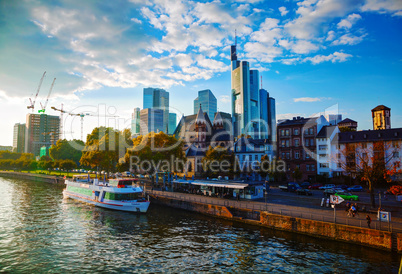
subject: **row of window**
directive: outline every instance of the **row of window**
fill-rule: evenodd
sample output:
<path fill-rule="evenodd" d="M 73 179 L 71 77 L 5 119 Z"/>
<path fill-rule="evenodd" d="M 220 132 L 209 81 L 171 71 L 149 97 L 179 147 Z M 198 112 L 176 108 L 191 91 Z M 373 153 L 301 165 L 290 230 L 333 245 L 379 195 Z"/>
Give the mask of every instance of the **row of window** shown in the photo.
<path fill-rule="evenodd" d="M 285 152 L 287 153 L 283 152 L 281 153 L 281 157 L 282 159 L 286 159 L 289 160 L 293 158 L 293 159 L 301 159 L 302 155 L 303 157 L 303 152 L 298 151 L 294 151 L 293 156 L 292 158 L 292 156 L 290 152 Z M 304 153 L 304 159 L 310 159 L 310 155 L 308 153 Z"/>
<path fill-rule="evenodd" d="M 281 140 L 281 147 L 290 147 L 290 143 L 291 144 L 290 140 Z M 314 146 L 314 139 L 305 139 L 305 146 Z M 294 139 L 293 144 L 296 147 L 300 146 L 300 140 L 298 139 Z"/>
<path fill-rule="evenodd" d="M 291 130 L 292 129 L 281 129 L 280 132 L 280 136 L 290 136 Z M 304 135 L 313 135 L 314 133 L 314 129 L 315 128 L 311 127 L 304 130 Z M 299 135 L 300 133 L 300 129 L 298 128 L 294 128 L 293 131 L 293 135 Z"/>

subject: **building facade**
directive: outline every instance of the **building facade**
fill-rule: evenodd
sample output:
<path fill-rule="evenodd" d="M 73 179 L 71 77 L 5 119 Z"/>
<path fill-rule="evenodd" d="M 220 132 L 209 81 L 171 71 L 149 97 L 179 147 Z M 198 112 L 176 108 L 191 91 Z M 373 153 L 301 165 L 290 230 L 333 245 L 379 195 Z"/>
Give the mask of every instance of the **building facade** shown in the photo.
<path fill-rule="evenodd" d="M 143 109 L 147 109 L 149 108 L 162 110 L 163 112 L 162 118 L 163 130 L 160 130 L 167 134 L 168 132 L 169 116 L 169 93 L 166 91 L 162 89 L 154 88 L 144 88 L 143 93 L 144 91 L 143 98 Z M 160 122 L 159 120 L 158 123 Z"/>
<path fill-rule="evenodd" d="M 337 152 L 338 146 L 337 137 L 340 131 L 338 126 L 324 126 L 319 132 L 316 137 L 317 164 L 317 174 L 330 178 L 334 176 L 339 176 L 343 170 L 338 166 L 336 159 Z"/>
<path fill-rule="evenodd" d="M 286 165 L 286 175 L 288 180 L 293 180 L 292 175 L 296 168 L 300 170 L 302 174 L 301 180 L 313 182 L 315 180 L 317 172 L 316 168 L 317 164 L 316 159 L 316 136 L 323 126 L 328 125 L 328 121 L 323 116 L 311 118 L 295 117 L 290 120 L 285 120 L 277 124 L 277 154 L 279 158 L 285 161 Z"/>
<path fill-rule="evenodd" d="M 136 136 L 140 135 L 140 108 L 134 108 L 133 115 L 132 113 L 131 128 L 131 132 L 132 136 Z"/>
<path fill-rule="evenodd" d="M 24 152 L 25 144 L 26 129 L 26 125 L 25 123 L 23 124 L 17 123 L 14 125 L 13 138 L 13 152 L 22 153 Z"/>
<path fill-rule="evenodd" d="M 59 140 L 60 128 L 60 118 L 57 116 L 53 116 L 45 114 L 34 114 L 30 113 L 32 114 L 27 114 L 26 126 L 25 147 L 25 153 L 34 153 L 34 156 L 39 156 L 41 148 L 44 147 L 48 148 Z"/>
<path fill-rule="evenodd" d="M 163 131 L 164 131 L 165 128 L 163 122 L 164 111 L 160 109 L 154 108 L 145 108 L 147 109 L 142 109 L 140 112 L 140 135 L 145 135 L 151 132 L 157 133 Z"/>
<path fill-rule="evenodd" d="M 390 121 L 391 113 L 391 109 L 383 105 L 380 105 L 372 109 L 373 130 L 391 129 L 391 119 Z"/>
<path fill-rule="evenodd" d="M 177 124 L 177 117 L 176 113 L 169 113 L 169 121 L 168 130 L 168 134 L 171 135 L 173 134 L 176 128 Z"/>
<path fill-rule="evenodd" d="M 203 111 L 207 113 L 209 117 L 214 117 L 214 116 L 217 111 L 217 100 L 213 93 L 208 89 L 204 90 L 198 91 L 198 96 L 194 101 L 194 114 L 197 114 L 201 105 Z"/>

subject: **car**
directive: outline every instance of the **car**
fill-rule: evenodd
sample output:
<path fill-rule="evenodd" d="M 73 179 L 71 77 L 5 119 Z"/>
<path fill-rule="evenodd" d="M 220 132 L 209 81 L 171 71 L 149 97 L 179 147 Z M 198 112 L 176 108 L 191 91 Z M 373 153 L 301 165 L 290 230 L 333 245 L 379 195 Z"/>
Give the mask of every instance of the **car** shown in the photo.
<path fill-rule="evenodd" d="M 333 184 L 327 184 L 324 186 L 318 188 L 321 190 L 331 189 L 335 188 L 335 185 Z"/>
<path fill-rule="evenodd" d="M 357 192 L 359 192 L 363 191 L 363 187 L 359 185 L 357 185 L 347 188 L 348 191 Z"/>
<path fill-rule="evenodd" d="M 310 187 L 310 183 L 308 182 L 304 182 L 300 184 L 300 187 L 306 189 L 308 189 Z"/>
<path fill-rule="evenodd" d="M 341 193 L 345 192 L 345 190 L 341 188 L 337 187 L 338 188 L 334 188 L 335 192 Z"/>
<path fill-rule="evenodd" d="M 338 196 L 346 200 L 354 201 L 358 201 L 359 200 L 359 196 L 351 194 L 347 192 L 344 192 L 340 193 L 336 193 L 333 195 Z"/>
<path fill-rule="evenodd" d="M 335 189 L 331 188 L 332 189 L 325 189 L 323 193 L 325 195 L 323 196 L 329 197 L 330 195 L 334 195 L 336 193 Z"/>
<path fill-rule="evenodd" d="M 298 195 L 302 195 L 311 196 L 312 194 L 312 193 L 309 189 L 305 188 L 298 188 L 296 191 L 296 192 Z"/>
<path fill-rule="evenodd" d="M 309 186 L 308 188 L 311 189 L 319 189 L 322 185 L 323 184 L 316 183 L 314 184 Z"/>
<path fill-rule="evenodd" d="M 348 190 L 346 189 L 350 186 L 346 185 L 340 185 L 336 187 L 341 189 Z"/>

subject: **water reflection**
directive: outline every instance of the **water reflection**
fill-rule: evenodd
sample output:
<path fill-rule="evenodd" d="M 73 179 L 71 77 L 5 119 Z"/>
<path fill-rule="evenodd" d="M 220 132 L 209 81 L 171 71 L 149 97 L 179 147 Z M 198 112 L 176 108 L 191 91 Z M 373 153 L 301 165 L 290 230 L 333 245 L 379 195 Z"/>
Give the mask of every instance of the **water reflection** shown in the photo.
<path fill-rule="evenodd" d="M 0 178 L 0 186 L 4 199 L 0 199 L 0 271 L 25 272 L 29 271 L 50 272 L 66 272 L 70 271 L 91 272 L 120 272 L 124 271 L 137 272 L 197 272 L 201 271 L 216 272 L 314 272 L 325 273 L 329 272 L 386 273 L 397 272 L 399 256 L 373 249 L 256 227 L 208 217 L 188 212 L 152 205 L 146 215 L 135 215 L 125 212 L 111 211 L 62 197 L 62 187 L 47 184 L 4 179 Z"/>

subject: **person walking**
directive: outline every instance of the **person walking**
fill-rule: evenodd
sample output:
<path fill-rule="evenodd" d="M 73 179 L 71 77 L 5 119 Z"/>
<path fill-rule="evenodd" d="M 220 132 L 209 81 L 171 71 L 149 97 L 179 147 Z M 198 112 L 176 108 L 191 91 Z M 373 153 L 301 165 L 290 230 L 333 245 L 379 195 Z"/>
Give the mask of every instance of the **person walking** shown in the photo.
<path fill-rule="evenodd" d="M 372 229 L 371 228 L 371 218 L 368 214 L 366 217 L 368 228 Z"/>

